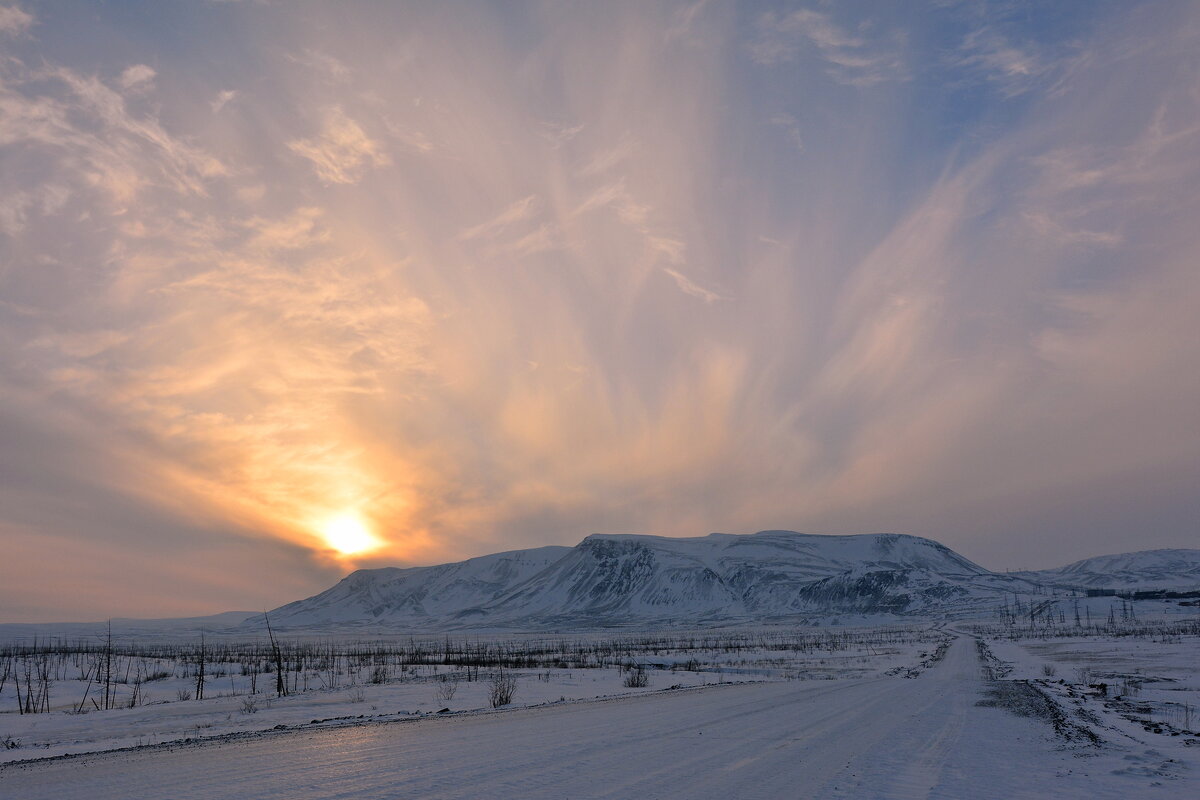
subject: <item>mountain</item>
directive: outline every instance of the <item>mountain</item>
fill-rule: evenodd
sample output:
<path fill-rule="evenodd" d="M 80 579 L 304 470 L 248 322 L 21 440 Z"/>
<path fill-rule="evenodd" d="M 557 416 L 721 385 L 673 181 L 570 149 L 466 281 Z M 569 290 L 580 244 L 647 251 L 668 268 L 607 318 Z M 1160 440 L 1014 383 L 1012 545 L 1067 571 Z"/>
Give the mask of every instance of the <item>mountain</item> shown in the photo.
<path fill-rule="evenodd" d="M 718 534 L 690 539 L 634 535 L 592 535 L 574 547 L 546 547 L 498 554 L 440 566 L 359 570 L 323 593 L 269 612 L 272 624 L 281 628 L 368 625 L 405 629 L 461 627 L 545 628 L 748 621 L 843 613 L 904 615 L 959 612 L 990 607 L 1005 593 L 1036 593 L 1040 588 L 1025 578 L 990 572 L 935 541 L 899 534 L 823 536 L 784 531 L 767 531 L 745 536 Z"/>
<path fill-rule="evenodd" d="M 1087 558 L 1055 569 L 1014 573 L 1016 577 L 1060 587 L 1080 587 L 1084 588 L 1196 590 L 1200 588 L 1200 549 L 1160 549 Z"/>
<path fill-rule="evenodd" d="M 352 573 L 329 589 L 315 596 L 288 604 L 269 612 L 271 623 L 280 627 L 313 627 L 325 625 L 386 624 L 417 627 L 470 613 L 488 606 L 511 587 L 519 585 L 566 555 L 572 548 L 561 546 L 547 546 L 539 548 L 498 553 L 449 564 L 425 567 L 364 569 Z M 258 615 L 252 622 L 261 625 L 262 616 Z"/>
<path fill-rule="evenodd" d="M 921 538 L 891 534 L 848 536 L 814 536 L 785 531 L 767 531 L 747 536 L 713 534 L 699 539 L 625 535 L 596 535 L 588 537 L 554 565 L 498 599 L 488 615 L 497 623 L 519 624 L 534 620 L 555 625 L 598 619 L 660 623 L 769 618 L 799 614 L 850 611 L 867 613 L 927 610 L 953 598 L 965 598 L 983 588 L 989 595 L 997 577 L 938 543 Z M 833 583 L 852 575 L 859 581 L 857 585 Z"/>

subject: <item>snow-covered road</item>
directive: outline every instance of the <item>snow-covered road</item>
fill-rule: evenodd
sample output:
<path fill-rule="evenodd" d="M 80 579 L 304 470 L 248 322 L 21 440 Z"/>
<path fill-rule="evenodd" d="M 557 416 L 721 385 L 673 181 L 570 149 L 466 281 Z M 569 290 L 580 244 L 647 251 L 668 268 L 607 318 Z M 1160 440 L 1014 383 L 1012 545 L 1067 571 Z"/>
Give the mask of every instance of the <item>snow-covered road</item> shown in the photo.
<path fill-rule="evenodd" d="M 1132 743 L 1120 750 L 1064 749 L 1044 722 L 977 705 L 984 688 L 973 640 L 961 636 L 943 661 L 920 677 L 724 686 L 591 703 L 572 703 L 508 712 L 424 719 L 419 722 L 297 732 L 201 745 L 72 758 L 0 768 L 0 796 L 7 798 L 291 798 L 685 798 L 1032 798 L 1181 797 L 1196 789 L 1187 764 L 1157 765 L 1158 755 Z"/>

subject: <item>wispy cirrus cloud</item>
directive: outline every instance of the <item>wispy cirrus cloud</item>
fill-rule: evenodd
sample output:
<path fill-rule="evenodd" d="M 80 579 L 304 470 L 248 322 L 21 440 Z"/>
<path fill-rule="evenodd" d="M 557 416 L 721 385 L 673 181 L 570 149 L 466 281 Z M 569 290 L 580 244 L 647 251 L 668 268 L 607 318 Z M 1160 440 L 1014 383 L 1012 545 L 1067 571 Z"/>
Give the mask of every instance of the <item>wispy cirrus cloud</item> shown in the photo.
<path fill-rule="evenodd" d="M 1057 62 L 1032 46 L 1022 46 L 1013 42 L 1002 33 L 986 24 L 969 32 L 964 38 L 953 61 L 956 66 L 972 71 L 998 86 L 1005 95 L 1011 97 L 1027 92 L 1050 75 L 1056 68 Z"/>
<path fill-rule="evenodd" d="M 18 62 L 9 64 L 0 95 L 6 117 L 0 124 L 0 143 L 13 148 L 36 147 L 53 149 L 58 155 L 87 163 L 90 173 L 76 175 L 88 184 L 103 186 L 118 200 L 127 201 L 144 185 L 159 184 L 203 194 L 206 179 L 226 172 L 221 160 L 181 139 L 170 135 L 157 120 L 131 114 L 123 97 L 95 76 L 82 75 L 66 68 L 30 70 Z M 23 93 L 21 87 L 45 81 L 54 87 L 54 92 L 32 97 Z M 73 113 L 87 113 L 96 123 L 95 127 L 82 129 L 72 119 Z M 130 168 L 132 162 L 141 161 L 142 169 Z M 148 160 L 134 154 L 148 151 Z"/>
<path fill-rule="evenodd" d="M 150 66 L 143 64 L 136 64 L 126 68 L 120 75 L 119 82 L 122 88 L 128 91 L 133 89 L 142 90 L 148 89 L 152 84 L 157 72 Z"/>
<path fill-rule="evenodd" d="M 0 6 L 0 33 L 12 36 L 24 34 L 35 24 L 35 18 L 18 6 Z"/>
<path fill-rule="evenodd" d="M 321 131 L 313 138 L 291 140 L 286 144 L 292 152 L 308 160 L 319 178 L 327 183 L 350 184 L 357 182 L 367 167 L 382 167 L 391 164 L 391 158 L 383 149 L 379 142 L 368 137 L 361 127 L 337 105 L 324 110 Z"/>
<path fill-rule="evenodd" d="M 664 267 L 663 271 L 674 280 L 677 285 L 684 293 L 702 300 L 706 303 L 712 303 L 722 298 L 720 295 L 697 284 L 681 272 L 675 269 Z"/>
<path fill-rule="evenodd" d="M 219 113 L 224 107 L 238 96 L 237 90 L 220 90 L 211 102 L 210 105 L 214 114 Z"/>
<path fill-rule="evenodd" d="M 11 236 L 16 236 L 23 230 L 32 215 L 51 216 L 61 210 L 71 196 L 71 189 L 61 184 L 48 184 L 29 190 L 12 193 L 0 200 L 0 231 Z"/>
<path fill-rule="evenodd" d="M 538 205 L 538 199 L 536 195 L 529 195 L 514 202 L 508 206 L 495 217 L 465 229 L 458 235 L 462 239 L 467 240 L 492 237 L 511 228 L 515 224 L 529 220 L 534 214 Z"/>
<path fill-rule="evenodd" d="M 298 52 L 288 53 L 285 58 L 289 61 L 307 68 L 321 76 L 326 81 L 338 83 L 346 81 L 352 75 L 352 71 L 345 63 L 329 53 L 317 48 L 306 48 Z"/>
<path fill-rule="evenodd" d="M 907 72 L 896 42 L 885 36 L 870 37 L 866 32 L 851 33 L 835 22 L 829 14 L 812 9 L 802 8 L 787 13 L 765 12 L 757 21 L 758 36 L 749 46 L 750 55 L 758 63 L 768 65 L 792 61 L 804 52 L 811 52 L 825 63 L 827 74 L 838 82 L 858 86 L 869 86 L 884 82 L 906 80 Z"/>

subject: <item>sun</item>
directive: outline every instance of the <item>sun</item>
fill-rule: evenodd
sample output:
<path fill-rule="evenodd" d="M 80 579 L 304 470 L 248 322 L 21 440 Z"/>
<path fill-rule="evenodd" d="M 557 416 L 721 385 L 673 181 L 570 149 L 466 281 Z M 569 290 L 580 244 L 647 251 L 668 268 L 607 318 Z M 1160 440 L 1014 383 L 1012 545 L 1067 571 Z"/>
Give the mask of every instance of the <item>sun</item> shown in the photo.
<path fill-rule="evenodd" d="M 321 532 L 328 545 L 343 555 L 352 555 L 378 546 L 380 542 L 370 531 L 362 520 L 354 513 L 345 513 L 329 519 L 322 527 Z"/>

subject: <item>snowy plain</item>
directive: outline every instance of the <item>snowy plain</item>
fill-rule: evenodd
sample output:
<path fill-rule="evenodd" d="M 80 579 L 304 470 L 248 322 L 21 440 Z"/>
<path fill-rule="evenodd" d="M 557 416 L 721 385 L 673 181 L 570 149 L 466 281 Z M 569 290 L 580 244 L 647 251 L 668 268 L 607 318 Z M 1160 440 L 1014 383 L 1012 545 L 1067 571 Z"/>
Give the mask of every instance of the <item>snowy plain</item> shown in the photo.
<path fill-rule="evenodd" d="M 327 729 L 287 730 L 102 754 L 9 764 L 0 769 L 5 796 L 28 798 L 171 797 L 183 798 L 480 797 L 581 797 L 1080 798 L 1193 797 L 1200 788 L 1196 738 L 1097 728 L 1099 740 L 1057 732 L 1047 719 L 1016 714 L 1005 700 L 989 704 L 985 667 L 976 638 L 956 631 L 938 660 L 912 678 L 885 675 L 828 681 L 776 681 L 660 691 L 637 697 L 557 703 L 535 708 L 427 716 L 410 722 L 349 724 Z"/>
<path fill-rule="evenodd" d="M 489 673 L 440 663 L 393 665 L 379 683 L 371 683 L 374 669 L 358 661 L 312 662 L 294 694 L 273 698 L 271 673 L 256 675 L 258 695 L 248 694 L 250 676 L 211 663 L 205 700 L 169 698 L 195 684 L 185 658 L 168 677 L 142 684 L 146 703 L 76 714 L 83 685 L 69 679 L 53 685 L 50 713 L 15 714 L 11 684 L 0 692 L 0 739 L 19 740 L 20 747 L 1 751 L 0 796 L 25 798 L 242 797 L 568 797 L 1171 798 L 1200 796 L 1200 725 L 1189 713 L 1199 695 L 1200 631 L 1191 613 L 1149 617 L 1146 603 L 1137 619 L 1092 628 L 1000 622 L 899 624 L 889 627 L 610 636 L 476 640 L 473 645 L 545 653 L 546 663 L 509 670 L 518 680 L 513 703 L 490 708 Z M 436 660 L 432 640 L 398 645 L 399 661 L 414 661 L 408 645 Z M 635 664 L 644 667 L 648 686 L 625 686 Z M 555 667 L 549 660 L 577 658 L 586 652 L 589 666 Z M 1115 687 L 1103 698 L 1091 684 L 1099 681 Z M 128 700 L 133 687 L 124 683 L 117 700 Z M 129 667 L 158 670 L 165 662 Z"/>
<path fill-rule="evenodd" d="M 108 701 L 101 674 L 106 640 L 94 634 L 81 645 L 65 640 L 25 640 L 16 647 L 30 654 L 58 650 L 42 663 L 40 655 L 0 658 L 0 676 L 10 675 L 0 686 L 0 755 L 0 762 L 218 737 L 233 733 L 302 726 L 338 726 L 366 721 L 413 720 L 432 713 L 469 712 L 491 708 L 490 688 L 496 661 L 507 660 L 518 685 L 510 706 L 527 706 L 747 681 L 819 681 L 915 672 L 947 635 L 939 627 L 926 624 L 835 631 L 681 632 L 635 636 L 603 634 L 514 638 L 511 634 L 453 639 L 401 637 L 371 642 L 297 639 L 284 643 L 286 695 L 278 696 L 268 651 L 249 641 L 208 642 L 203 699 L 197 699 L 198 647 L 196 641 L 113 644 L 111 696 Z M 39 666 L 45 666 L 48 677 L 46 713 L 18 713 L 23 682 L 37 695 Z M 626 687 L 635 666 L 641 668 L 646 686 Z"/>

